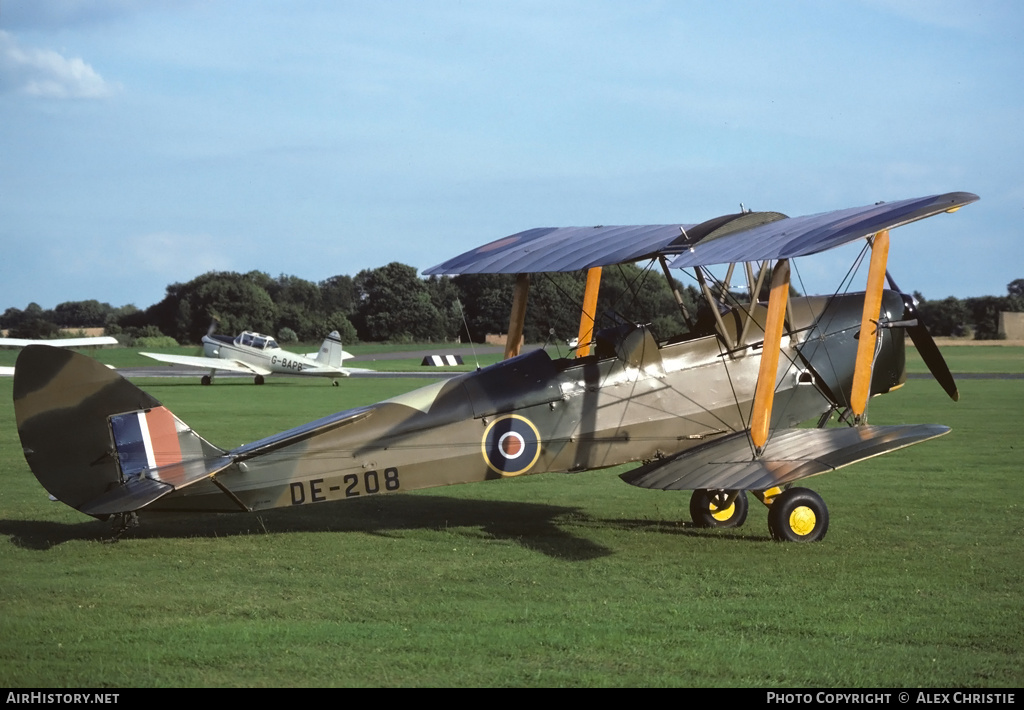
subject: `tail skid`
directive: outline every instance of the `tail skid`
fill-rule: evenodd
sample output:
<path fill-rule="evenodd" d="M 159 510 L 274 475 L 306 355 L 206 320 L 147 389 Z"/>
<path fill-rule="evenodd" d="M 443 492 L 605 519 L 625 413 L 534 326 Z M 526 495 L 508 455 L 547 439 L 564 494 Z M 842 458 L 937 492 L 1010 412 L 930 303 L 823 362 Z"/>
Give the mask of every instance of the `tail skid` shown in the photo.
<path fill-rule="evenodd" d="M 176 490 L 206 478 L 231 465 L 232 459 L 222 450 L 207 442 L 148 394 L 93 359 L 68 351 L 41 345 L 24 348 L 17 361 L 14 385 L 14 402 L 18 429 L 26 459 L 38 480 L 51 495 L 79 511 L 98 518 L 135 511 Z"/>

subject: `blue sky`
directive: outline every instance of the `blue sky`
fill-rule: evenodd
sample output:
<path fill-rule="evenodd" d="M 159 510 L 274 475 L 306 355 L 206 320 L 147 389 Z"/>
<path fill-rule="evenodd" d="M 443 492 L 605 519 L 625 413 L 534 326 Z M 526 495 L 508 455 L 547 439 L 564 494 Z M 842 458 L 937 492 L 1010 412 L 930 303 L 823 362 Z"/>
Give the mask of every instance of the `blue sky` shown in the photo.
<path fill-rule="evenodd" d="M 976 192 L 981 202 L 893 232 L 889 266 L 902 287 L 933 299 L 1005 293 L 1006 284 L 1024 274 L 1019 222 L 1024 218 L 1024 5 L 1016 2 L 921 0 L 718 2 L 481 1 L 349 2 L 0 0 L 0 309 L 90 299 L 144 308 L 162 299 L 165 287 L 213 269 L 290 274 L 315 281 L 399 261 L 424 269 L 481 243 L 536 226 L 697 222 L 746 207 L 796 215 L 957 190 Z M 808 291 L 831 290 L 845 273 L 851 254 L 843 250 L 798 263 Z"/>

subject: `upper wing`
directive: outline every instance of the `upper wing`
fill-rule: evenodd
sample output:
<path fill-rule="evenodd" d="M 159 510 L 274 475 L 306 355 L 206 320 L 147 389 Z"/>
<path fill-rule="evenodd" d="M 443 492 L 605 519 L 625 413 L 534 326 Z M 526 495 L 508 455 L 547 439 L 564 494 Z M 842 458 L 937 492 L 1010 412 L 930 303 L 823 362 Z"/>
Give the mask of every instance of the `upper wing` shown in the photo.
<path fill-rule="evenodd" d="M 175 365 L 181 365 L 213 370 L 219 370 L 237 372 L 248 374 L 271 375 L 273 371 L 239 360 L 233 360 L 195 356 L 187 356 L 140 352 L 139 354 L 149 358 Z"/>
<path fill-rule="evenodd" d="M 680 268 L 748 261 L 783 259 L 812 254 L 842 245 L 860 238 L 944 212 L 951 212 L 979 199 L 977 195 L 963 191 L 885 203 L 781 220 L 717 238 L 714 234 L 691 245 L 669 265 L 674 268 Z"/>
<path fill-rule="evenodd" d="M 426 270 L 425 274 L 520 273 L 570 271 L 637 261 L 659 255 L 680 255 L 670 265 L 678 268 L 701 265 L 793 257 L 822 251 L 879 231 L 892 228 L 942 212 L 955 210 L 980 198 L 970 193 L 956 192 L 794 218 L 775 212 L 756 212 L 727 215 L 698 224 L 548 228 L 531 229 L 484 245 Z"/>
<path fill-rule="evenodd" d="M 649 225 L 645 226 L 618 226 L 543 228 L 531 229 L 487 244 L 426 270 L 424 274 L 529 273 L 560 271 L 571 271 L 610 264 L 637 261 L 650 254 L 658 253 L 673 241 L 681 237 L 683 231 L 696 225 Z"/>
<path fill-rule="evenodd" d="M 651 489 L 674 490 L 718 489 L 727 490 L 764 490 L 837 469 L 847 465 L 949 433 L 949 428 L 941 425 L 897 425 L 891 426 L 863 425 L 865 426 L 821 429 L 787 429 L 776 432 L 767 444 L 761 457 L 754 458 L 747 431 L 737 432 L 687 451 L 672 458 L 654 461 L 624 474 L 620 478 L 632 485 Z"/>
<path fill-rule="evenodd" d="M 0 338 L 0 347 L 15 347 L 22 348 L 31 345 L 48 345 L 54 347 L 84 347 L 106 345 L 117 345 L 118 341 L 114 338 L 110 336 L 97 336 L 95 337 L 65 338 L 42 340 L 7 338 Z"/>

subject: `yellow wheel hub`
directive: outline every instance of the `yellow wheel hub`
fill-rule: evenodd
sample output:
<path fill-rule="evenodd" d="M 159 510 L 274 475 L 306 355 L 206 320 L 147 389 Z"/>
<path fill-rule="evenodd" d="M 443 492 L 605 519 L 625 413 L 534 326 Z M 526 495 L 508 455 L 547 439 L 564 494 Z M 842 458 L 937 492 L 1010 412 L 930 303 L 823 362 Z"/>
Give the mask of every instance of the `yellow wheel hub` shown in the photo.
<path fill-rule="evenodd" d="M 717 505 L 713 501 L 710 505 L 711 516 L 716 520 L 722 522 L 729 520 L 733 516 L 735 509 L 735 503 L 730 504 L 726 509 L 719 509 Z"/>
<path fill-rule="evenodd" d="M 789 525 L 793 532 L 801 536 L 805 536 L 811 533 L 816 525 L 817 519 L 815 512 L 810 507 L 804 506 L 797 506 L 791 513 L 789 517 Z"/>

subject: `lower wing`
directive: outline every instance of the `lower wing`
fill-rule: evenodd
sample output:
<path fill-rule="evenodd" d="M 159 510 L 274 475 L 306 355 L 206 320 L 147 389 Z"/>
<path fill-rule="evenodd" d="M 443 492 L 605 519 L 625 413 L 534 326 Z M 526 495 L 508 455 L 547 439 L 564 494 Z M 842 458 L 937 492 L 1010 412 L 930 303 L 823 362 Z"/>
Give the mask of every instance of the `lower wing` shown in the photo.
<path fill-rule="evenodd" d="M 155 353 L 140 352 L 139 354 L 152 359 L 174 365 L 180 365 L 212 370 L 218 370 L 236 372 L 255 375 L 269 375 L 274 374 L 272 370 L 239 360 L 233 360 L 195 356 L 170 355 Z"/>
<path fill-rule="evenodd" d="M 786 429 L 775 432 L 760 457 L 754 457 L 747 431 L 737 432 L 687 451 L 672 458 L 657 460 L 621 475 L 622 480 L 639 487 L 666 490 L 764 490 L 837 469 L 847 465 L 949 433 L 948 426 L 930 425 L 865 426 L 822 429 Z"/>

